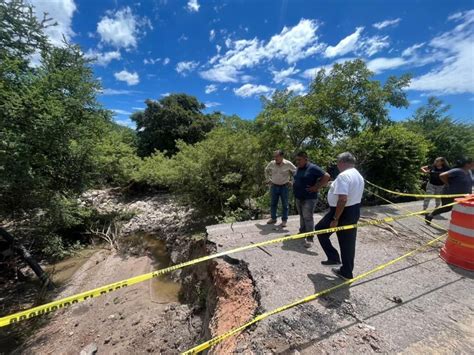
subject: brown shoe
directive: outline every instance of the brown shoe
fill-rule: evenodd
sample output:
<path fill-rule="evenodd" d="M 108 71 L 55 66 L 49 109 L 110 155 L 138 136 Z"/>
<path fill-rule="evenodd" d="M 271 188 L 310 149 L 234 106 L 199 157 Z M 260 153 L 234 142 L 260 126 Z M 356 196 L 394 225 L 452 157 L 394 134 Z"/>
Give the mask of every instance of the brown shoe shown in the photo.
<path fill-rule="evenodd" d="M 275 219 L 269 219 L 267 222 L 267 224 L 274 224 L 278 221 Z"/>
<path fill-rule="evenodd" d="M 287 225 L 287 221 L 282 221 L 280 225 L 281 228 L 285 228 Z"/>

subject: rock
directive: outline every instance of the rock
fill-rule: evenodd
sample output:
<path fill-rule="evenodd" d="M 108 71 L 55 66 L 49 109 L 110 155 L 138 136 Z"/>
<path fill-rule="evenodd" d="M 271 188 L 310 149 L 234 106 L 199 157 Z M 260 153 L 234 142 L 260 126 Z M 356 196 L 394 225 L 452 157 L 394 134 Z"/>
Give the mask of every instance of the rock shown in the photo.
<path fill-rule="evenodd" d="M 80 351 L 80 355 L 94 355 L 97 353 L 98 349 L 97 344 L 95 343 L 91 343 L 85 347 Z"/>
<path fill-rule="evenodd" d="M 104 340 L 104 344 L 108 344 L 112 339 L 112 337 L 108 337 Z"/>

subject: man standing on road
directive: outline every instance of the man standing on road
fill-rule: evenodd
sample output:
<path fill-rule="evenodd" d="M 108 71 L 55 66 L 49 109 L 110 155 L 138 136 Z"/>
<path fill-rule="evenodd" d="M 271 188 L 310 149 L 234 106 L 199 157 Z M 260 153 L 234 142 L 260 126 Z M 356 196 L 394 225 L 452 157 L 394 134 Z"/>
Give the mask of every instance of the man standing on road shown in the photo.
<path fill-rule="evenodd" d="M 277 222 L 277 213 L 278 203 L 281 198 L 282 204 L 282 220 L 281 227 L 286 227 L 287 223 L 289 206 L 288 196 L 289 190 L 289 186 L 291 186 L 296 168 L 292 163 L 284 158 L 284 153 L 281 149 L 274 152 L 274 160 L 267 165 L 265 169 L 265 175 L 267 182 L 271 187 L 271 218 L 267 222 L 267 224 L 273 224 Z"/>
<path fill-rule="evenodd" d="M 317 165 L 309 162 L 308 156 L 306 152 L 299 152 L 296 157 L 296 161 L 297 169 L 294 178 L 294 182 L 293 189 L 296 200 L 296 205 L 300 219 L 300 233 L 312 232 L 314 229 L 314 218 L 313 216 L 315 205 L 317 201 L 319 189 L 327 184 L 330 178 L 329 174 L 325 172 Z M 313 242 L 312 238 L 306 238 L 305 245 L 306 248 L 310 248 Z"/>
<path fill-rule="evenodd" d="M 355 168 L 356 159 L 350 152 L 341 153 L 337 158 L 337 166 L 340 173 L 332 184 L 328 193 L 328 202 L 330 207 L 329 211 L 319 222 L 314 229 L 317 230 L 353 224 L 358 222 L 360 215 L 360 206 L 364 188 L 364 179 Z M 345 280 L 353 278 L 353 273 L 356 241 L 357 229 L 352 229 L 336 232 L 341 254 L 334 248 L 330 240 L 331 233 L 318 235 L 319 242 L 327 257 L 327 260 L 320 262 L 324 265 L 338 265 L 342 263 L 342 267 L 332 269 L 333 273 L 337 276 Z"/>

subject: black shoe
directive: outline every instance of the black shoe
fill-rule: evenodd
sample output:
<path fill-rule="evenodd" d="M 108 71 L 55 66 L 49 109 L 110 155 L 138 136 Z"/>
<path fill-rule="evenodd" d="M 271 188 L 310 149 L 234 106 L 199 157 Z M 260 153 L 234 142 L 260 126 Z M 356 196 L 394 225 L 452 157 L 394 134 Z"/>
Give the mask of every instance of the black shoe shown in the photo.
<path fill-rule="evenodd" d="M 327 261 L 321 261 L 321 264 L 326 266 L 339 265 L 342 263 L 339 261 L 329 260 L 325 260 Z"/>
<path fill-rule="evenodd" d="M 335 275 L 343 280 L 347 281 L 353 279 L 348 277 L 347 277 L 342 274 L 339 268 L 332 268 L 331 270 Z"/>
<path fill-rule="evenodd" d="M 429 214 L 426 214 L 425 217 L 425 223 L 429 225 L 431 225 L 431 222 L 433 218 L 433 216 Z"/>

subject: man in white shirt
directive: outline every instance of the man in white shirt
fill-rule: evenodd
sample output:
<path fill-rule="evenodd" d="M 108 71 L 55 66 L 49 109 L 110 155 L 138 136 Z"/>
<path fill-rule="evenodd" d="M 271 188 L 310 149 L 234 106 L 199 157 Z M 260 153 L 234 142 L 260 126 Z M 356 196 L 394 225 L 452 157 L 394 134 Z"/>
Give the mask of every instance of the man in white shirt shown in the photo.
<path fill-rule="evenodd" d="M 330 208 L 329 212 L 324 216 L 316 226 L 314 230 L 318 230 L 340 226 L 356 224 L 360 217 L 360 206 L 364 188 L 364 179 L 355 168 L 356 159 L 350 152 L 341 153 L 337 158 L 337 166 L 340 173 L 332 184 L 328 193 L 328 201 Z M 337 276 L 345 280 L 353 278 L 354 261 L 356 241 L 357 229 L 352 229 L 336 232 L 341 254 L 334 248 L 330 240 L 331 233 L 318 235 L 319 242 L 327 257 L 327 260 L 320 262 L 324 265 L 340 265 L 342 260 L 342 267 L 332 269 L 333 273 Z"/>
<path fill-rule="evenodd" d="M 291 186 L 296 168 L 292 163 L 284 158 L 284 153 L 281 149 L 274 152 L 274 160 L 269 163 L 265 169 L 265 175 L 267 182 L 271 187 L 271 217 L 266 224 L 273 224 L 277 222 L 277 209 L 279 200 L 281 199 L 282 205 L 282 220 L 281 227 L 286 227 L 288 218 L 289 202 L 289 186 Z"/>

